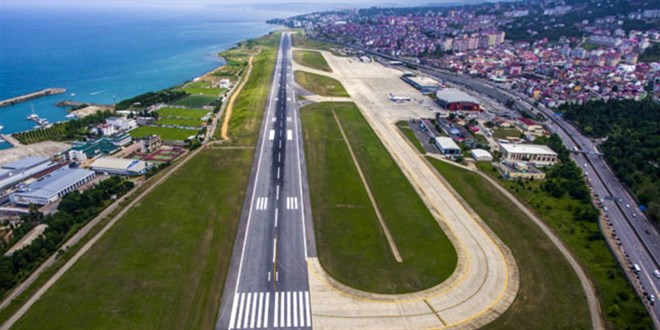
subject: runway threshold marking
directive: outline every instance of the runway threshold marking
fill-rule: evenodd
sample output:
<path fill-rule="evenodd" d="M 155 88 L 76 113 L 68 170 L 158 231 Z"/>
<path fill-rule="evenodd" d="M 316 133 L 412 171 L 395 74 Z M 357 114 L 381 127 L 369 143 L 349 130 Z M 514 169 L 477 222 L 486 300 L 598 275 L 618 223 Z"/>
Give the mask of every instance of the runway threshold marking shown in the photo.
<path fill-rule="evenodd" d="M 292 140 L 292 130 L 287 130 L 287 140 Z"/>
<path fill-rule="evenodd" d="M 287 209 L 298 209 L 298 198 L 296 197 L 287 197 Z"/>
<path fill-rule="evenodd" d="M 271 129 L 269 133 L 269 140 L 274 140 L 275 136 L 275 130 Z"/>
<path fill-rule="evenodd" d="M 268 203 L 268 197 L 259 197 L 257 200 L 256 207 L 254 207 L 258 210 L 263 210 L 267 209 Z"/>

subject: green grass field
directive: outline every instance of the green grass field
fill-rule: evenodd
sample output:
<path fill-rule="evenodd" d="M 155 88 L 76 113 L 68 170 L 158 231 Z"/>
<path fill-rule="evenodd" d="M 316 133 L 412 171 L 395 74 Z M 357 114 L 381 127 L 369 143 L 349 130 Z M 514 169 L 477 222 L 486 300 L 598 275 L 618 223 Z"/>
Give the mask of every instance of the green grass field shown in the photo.
<path fill-rule="evenodd" d="M 212 87 L 211 82 L 205 81 L 197 81 L 195 82 L 190 82 L 186 84 L 182 87 L 180 89 L 192 95 L 203 95 L 210 96 L 217 99 L 218 95 L 224 91 L 216 87 Z"/>
<path fill-rule="evenodd" d="M 406 121 L 400 121 L 396 123 L 396 125 L 399 129 L 415 147 L 421 154 L 425 154 L 427 152 L 426 151 L 421 143 L 413 131 L 410 127 L 409 123 Z"/>
<path fill-rule="evenodd" d="M 170 125 L 181 126 L 200 127 L 202 123 L 202 121 L 201 120 L 189 119 L 182 119 L 164 118 L 160 118 L 154 123 L 161 125 Z"/>
<path fill-rule="evenodd" d="M 193 119 L 197 120 L 209 113 L 209 111 L 200 109 L 194 109 L 176 108 L 166 107 L 158 110 L 158 114 L 160 118 L 168 117 L 173 118 L 189 119 Z"/>
<path fill-rule="evenodd" d="M 181 141 L 185 140 L 190 136 L 197 134 L 198 130 L 194 130 L 174 128 L 170 128 L 150 126 L 141 126 L 129 132 L 130 136 L 134 138 L 139 138 L 155 134 L 160 136 L 162 140 L 171 141 Z"/>
<path fill-rule="evenodd" d="M 501 179 L 489 163 L 479 163 L 478 166 L 486 173 L 499 180 L 501 184 L 537 213 L 554 231 L 563 240 L 580 262 L 591 279 L 596 289 L 603 312 L 607 316 L 607 320 L 613 328 L 624 328 L 630 324 L 638 325 L 642 328 L 652 328 L 651 321 L 640 300 L 637 296 L 605 243 L 597 223 L 574 220 L 573 210 L 579 206 L 579 202 L 567 196 L 556 198 L 551 196 L 540 188 L 541 182 L 537 181 L 518 183 Z"/>
<path fill-rule="evenodd" d="M 332 72 L 332 70 L 321 53 L 316 51 L 294 50 L 293 53 L 293 59 L 299 64 L 311 68 L 328 72 Z"/>
<path fill-rule="evenodd" d="M 335 79 L 325 76 L 302 71 L 295 71 L 295 78 L 297 83 L 302 87 L 315 94 L 322 96 L 349 97 L 349 95 L 341 83 Z"/>
<path fill-rule="evenodd" d="M 329 274 L 339 281 L 353 287 L 371 292 L 390 293 L 410 292 L 430 287 L 443 281 L 453 273 L 457 262 L 456 252 L 452 245 L 399 168 L 353 103 L 317 103 L 305 107 L 302 111 L 303 130 L 318 254 L 322 265 Z M 331 109 L 336 110 L 386 222 L 404 261 L 400 264 L 394 258 L 358 173 L 332 114 Z"/>
<path fill-rule="evenodd" d="M 476 174 L 429 157 L 429 160 L 439 172 L 511 250 L 516 260 L 520 276 L 520 288 L 518 294 L 511 307 L 495 321 L 487 326 L 486 329 L 589 329 L 591 324 L 586 299 L 579 281 L 569 264 L 541 230 L 510 201 L 486 180 Z"/>
<path fill-rule="evenodd" d="M 521 132 L 517 130 L 512 128 L 513 129 L 498 129 L 493 131 L 493 138 L 496 139 L 506 139 L 512 137 L 519 138 L 522 133 Z"/>
<path fill-rule="evenodd" d="M 213 327 L 239 217 L 252 156 L 248 150 L 206 150 L 193 159 L 130 211 L 52 288 L 44 295 L 16 325 L 14 329 L 95 329 L 104 328 L 127 329 L 208 329 Z"/>
<path fill-rule="evenodd" d="M 199 95 L 190 95 L 174 103 L 175 105 L 179 105 L 191 108 L 199 108 L 203 106 L 207 105 L 217 99 L 217 95 L 215 96 Z"/>

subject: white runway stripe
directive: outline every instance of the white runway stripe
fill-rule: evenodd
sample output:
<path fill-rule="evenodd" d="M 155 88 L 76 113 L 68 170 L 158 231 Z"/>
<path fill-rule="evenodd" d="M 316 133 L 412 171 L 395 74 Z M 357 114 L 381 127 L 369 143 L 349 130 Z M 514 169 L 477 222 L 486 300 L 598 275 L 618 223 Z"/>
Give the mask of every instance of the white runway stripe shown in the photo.
<path fill-rule="evenodd" d="M 230 316 L 229 326 L 229 330 L 238 329 L 279 328 L 290 328 L 311 327 L 311 312 L 309 302 L 309 291 L 288 291 L 284 292 L 276 292 L 273 296 L 273 300 L 272 304 L 270 302 L 270 292 L 248 292 L 238 293 L 235 295 Z M 272 312 L 273 318 L 273 324 L 269 324 L 269 317 Z M 273 306 L 272 311 L 269 307 Z"/>
<path fill-rule="evenodd" d="M 262 197 L 258 198 L 255 206 L 256 210 L 263 210 L 267 209 L 268 203 L 268 197 Z"/>
<path fill-rule="evenodd" d="M 271 129 L 269 133 L 269 140 L 274 140 L 275 136 L 275 130 Z"/>
<path fill-rule="evenodd" d="M 287 140 L 292 140 L 292 130 L 287 130 Z"/>
<path fill-rule="evenodd" d="M 297 209 L 299 208 L 298 201 L 297 197 L 287 197 L 287 209 Z"/>

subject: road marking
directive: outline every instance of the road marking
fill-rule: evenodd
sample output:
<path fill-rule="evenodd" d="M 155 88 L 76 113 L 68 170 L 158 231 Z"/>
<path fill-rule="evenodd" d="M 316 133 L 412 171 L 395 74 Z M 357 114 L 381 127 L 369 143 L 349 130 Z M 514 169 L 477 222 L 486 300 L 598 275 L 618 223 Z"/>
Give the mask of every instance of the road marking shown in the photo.
<path fill-rule="evenodd" d="M 298 174 L 299 178 L 298 179 L 300 196 L 304 196 L 303 193 L 302 183 L 303 179 L 301 166 L 300 147 L 300 135 L 295 141 L 296 149 L 296 154 L 300 156 L 296 157 L 298 165 Z M 305 204 L 301 202 L 301 222 L 303 246 L 305 255 L 305 261 L 308 257 L 307 244 L 306 234 L 305 217 Z M 298 112 L 294 110 L 294 128 L 298 133 Z"/>
<path fill-rule="evenodd" d="M 280 179 L 280 169 L 282 168 L 278 167 L 277 170 L 277 179 Z"/>
<path fill-rule="evenodd" d="M 287 97 L 287 101 L 291 101 L 291 98 L 289 97 Z M 287 76 L 288 76 L 288 75 L 287 74 Z"/>
<path fill-rule="evenodd" d="M 279 305 L 278 304 L 279 292 L 275 292 L 274 307 L 274 322 L 273 326 L 276 327 L 280 326 L 279 325 L 278 310 Z M 267 324 L 266 325 L 267 327 Z"/>
<path fill-rule="evenodd" d="M 292 311 L 293 315 L 293 327 L 298 327 L 298 308 L 297 299 L 298 295 L 296 294 L 299 292 L 293 292 L 293 304 L 292 302 L 293 307 Z"/>
<path fill-rule="evenodd" d="M 272 120 L 272 122 L 276 122 L 277 118 L 275 117 L 273 117 Z"/>
<path fill-rule="evenodd" d="M 282 146 L 282 140 L 279 140 L 279 147 L 281 150 Z"/>
<path fill-rule="evenodd" d="M 247 328 L 250 316 L 250 314 L 251 308 L 250 310 L 251 303 L 252 293 L 248 293 L 247 296 L 245 312 L 245 314 L 243 318 L 243 328 Z"/>
<path fill-rule="evenodd" d="M 256 207 L 254 207 L 258 210 L 263 210 L 267 209 L 268 203 L 268 197 L 261 197 L 257 199 Z"/>
<path fill-rule="evenodd" d="M 278 162 L 281 162 L 281 152 L 278 152 Z"/>
<path fill-rule="evenodd" d="M 305 297 L 306 315 L 306 321 L 305 325 L 308 327 L 311 327 L 311 309 L 309 297 L 309 293 L 307 290 L 305 293 Z"/>
<path fill-rule="evenodd" d="M 280 130 L 279 134 L 280 132 L 279 136 L 280 135 L 281 138 L 283 134 L 283 130 Z"/>
<path fill-rule="evenodd" d="M 275 136 L 275 132 L 272 128 L 269 133 L 269 140 L 274 140 Z"/>
<path fill-rule="evenodd" d="M 280 128 L 284 127 L 283 126 L 283 122 L 281 120 L 280 122 Z"/>
<path fill-rule="evenodd" d="M 279 183 L 276 187 L 276 200 L 279 200 Z"/>
<path fill-rule="evenodd" d="M 245 296 L 243 292 L 241 295 L 241 298 L 239 306 L 237 322 L 237 327 L 240 327 L 241 322 L 242 318 L 242 314 L 245 302 Z"/>
<path fill-rule="evenodd" d="M 298 209 L 298 201 L 297 197 L 287 197 L 287 209 Z"/>
<path fill-rule="evenodd" d="M 287 305 L 286 303 L 287 308 L 286 315 L 286 325 L 287 327 L 291 327 L 291 311 L 292 313 L 291 306 L 291 293 L 289 290 L 286 295 L 286 299 Z"/>
<path fill-rule="evenodd" d="M 254 293 L 253 298 L 252 308 L 250 318 L 249 328 L 254 328 L 255 322 L 257 320 L 255 320 L 257 304 L 257 293 Z"/>
<path fill-rule="evenodd" d="M 289 115 L 287 118 L 287 122 L 291 122 L 291 118 Z"/>
<path fill-rule="evenodd" d="M 235 295 L 232 304 L 232 308 L 230 316 L 229 327 L 229 329 L 233 329 L 235 325 L 237 306 L 238 304 L 239 294 L 235 293 Z"/>
<path fill-rule="evenodd" d="M 280 281 L 279 280 L 279 272 L 277 271 L 276 270 L 275 277 L 276 282 Z"/>
<path fill-rule="evenodd" d="M 269 270 L 268 275 L 268 282 L 272 281 L 271 280 L 271 273 Z"/>
<path fill-rule="evenodd" d="M 287 130 L 287 140 L 292 140 L 292 130 Z"/>
<path fill-rule="evenodd" d="M 278 210 L 276 207 L 275 212 L 275 222 L 274 226 L 277 227 L 278 225 Z"/>
<path fill-rule="evenodd" d="M 284 327 L 285 313 L 285 294 L 283 291 L 280 296 L 280 316 L 281 326 Z"/>

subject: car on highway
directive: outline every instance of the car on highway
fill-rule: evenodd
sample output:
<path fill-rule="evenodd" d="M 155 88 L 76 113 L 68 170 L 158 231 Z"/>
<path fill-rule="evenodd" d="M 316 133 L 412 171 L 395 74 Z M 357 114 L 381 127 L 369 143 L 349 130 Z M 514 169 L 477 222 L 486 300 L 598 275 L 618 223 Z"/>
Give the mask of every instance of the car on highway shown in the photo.
<path fill-rule="evenodd" d="M 660 271 L 657 269 L 656 268 L 653 272 L 654 277 L 658 278 L 659 280 L 660 278 Z"/>
<path fill-rule="evenodd" d="M 634 265 L 630 268 L 632 268 L 633 272 L 637 274 L 641 272 L 641 269 L 638 264 L 632 264 Z"/>

